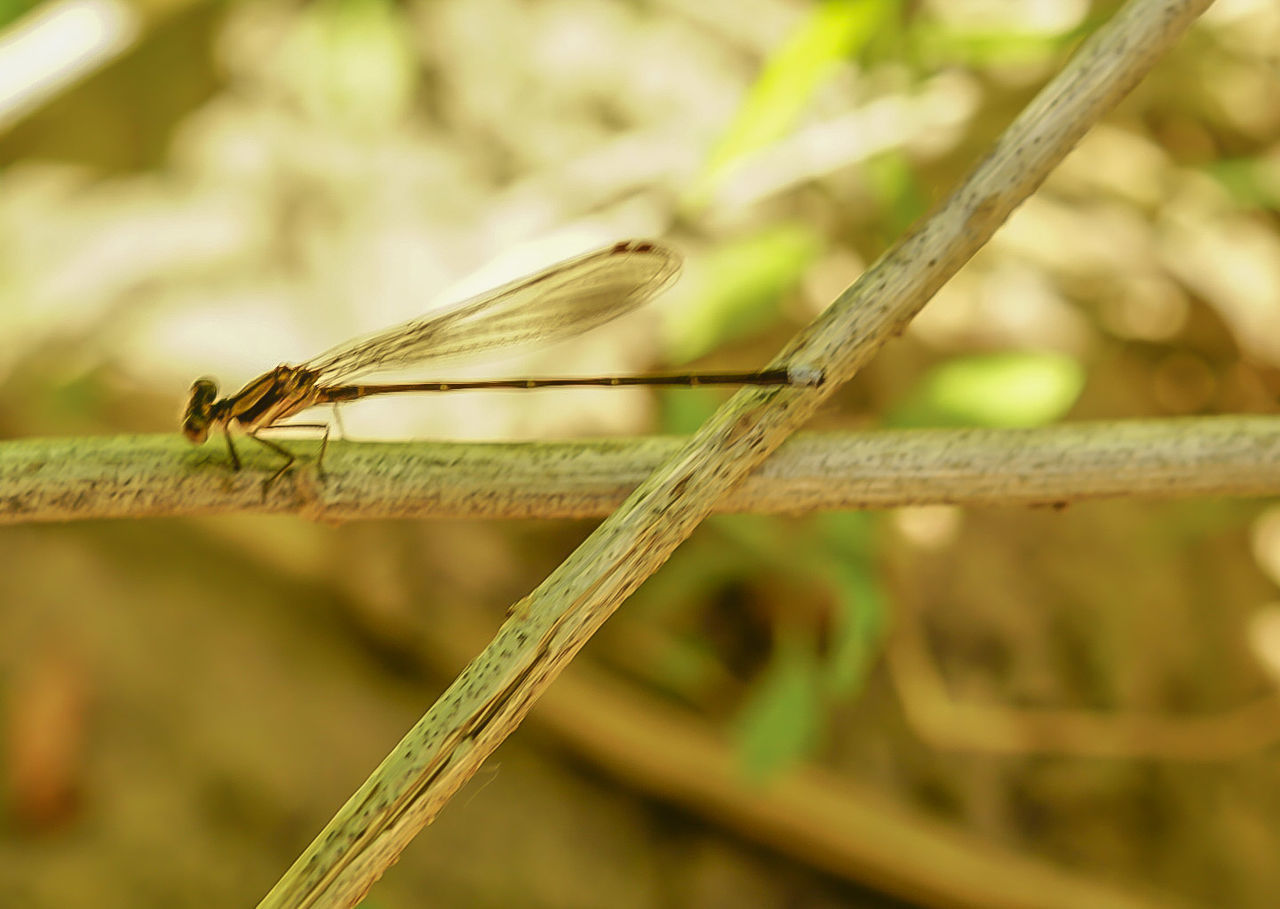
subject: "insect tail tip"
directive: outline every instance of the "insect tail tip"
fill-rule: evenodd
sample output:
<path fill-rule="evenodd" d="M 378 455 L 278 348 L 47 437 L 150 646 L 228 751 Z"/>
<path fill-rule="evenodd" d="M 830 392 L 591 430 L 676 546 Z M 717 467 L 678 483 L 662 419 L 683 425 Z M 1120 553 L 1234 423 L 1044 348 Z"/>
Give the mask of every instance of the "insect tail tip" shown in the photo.
<path fill-rule="evenodd" d="M 819 368 L 801 365 L 788 367 L 788 377 L 791 383 L 797 385 L 814 387 L 821 386 L 825 381 L 825 371 Z"/>

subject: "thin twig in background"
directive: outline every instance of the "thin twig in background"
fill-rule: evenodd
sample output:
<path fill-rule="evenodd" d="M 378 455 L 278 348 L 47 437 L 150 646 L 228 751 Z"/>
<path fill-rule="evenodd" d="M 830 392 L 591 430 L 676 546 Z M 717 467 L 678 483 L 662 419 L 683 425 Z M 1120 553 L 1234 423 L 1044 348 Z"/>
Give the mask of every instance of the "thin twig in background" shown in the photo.
<path fill-rule="evenodd" d="M 1268 692 L 1232 707 L 1190 715 L 1132 710 L 1098 710 L 1025 707 L 953 696 L 938 665 L 934 662 L 920 618 L 907 609 L 897 611 L 894 633 L 885 649 L 885 663 L 913 732 L 936 748 L 994 754 L 1077 756 L 1172 761 L 1225 762 L 1260 753 L 1280 740 L 1280 693 Z"/>
<path fill-rule="evenodd" d="M 748 390 L 735 395 L 699 432 L 635 491 L 540 587 L 515 606 L 503 628 L 335 816 L 260 904 L 264 906 L 351 906 L 358 902 L 419 830 L 432 819 L 521 720 L 547 686 L 620 603 L 672 553 L 722 497 L 812 415 L 834 388 L 852 376 L 890 337 L 901 331 L 931 296 L 991 235 L 1100 117 L 1131 89 L 1208 4 L 1207 0 L 1180 3 L 1133 0 L 1091 38 L 1013 124 L 952 197 L 889 252 L 792 344 L 774 365 L 824 368 L 829 382 L 821 389 Z"/>
<path fill-rule="evenodd" d="M 727 827 L 736 834 L 849 881 L 888 892 L 912 904 L 932 906 L 979 906 L 985 909 L 1095 909 L 1168 909 L 1175 904 L 1164 894 L 1151 894 L 1097 879 L 1077 869 L 1068 869 L 897 803 L 875 787 L 814 765 L 798 766 L 770 785 L 744 792 L 740 757 L 729 737 L 663 696 L 651 694 L 613 674 L 578 662 L 544 695 L 532 720 L 593 764 L 632 786 Z M 445 609 L 396 627 L 394 633 L 422 660 L 436 666 L 458 666 L 487 638 L 488 630 L 472 609 Z"/>
<path fill-rule="evenodd" d="M 227 470 L 221 449 L 194 450 L 177 435 L 84 439 L 26 440 L 0 443 L 0 524 L 133 517 L 166 517 L 250 512 L 294 514 L 332 522 L 394 518 L 584 518 L 605 516 L 686 441 L 672 437 L 545 443 L 331 443 L 324 482 L 293 486 L 287 478 L 263 502 L 259 472 Z M 719 513 L 790 514 L 931 504 L 971 506 L 1061 504 L 1105 498 L 1151 499 L 1280 495 L 1280 416 L 1224 416 L 1176 419 L 1080 423 L 1021 430 L 941 429 L 797 434 L 712 507 Z M 251 467 L 270 456 L 249 454 Z"/>

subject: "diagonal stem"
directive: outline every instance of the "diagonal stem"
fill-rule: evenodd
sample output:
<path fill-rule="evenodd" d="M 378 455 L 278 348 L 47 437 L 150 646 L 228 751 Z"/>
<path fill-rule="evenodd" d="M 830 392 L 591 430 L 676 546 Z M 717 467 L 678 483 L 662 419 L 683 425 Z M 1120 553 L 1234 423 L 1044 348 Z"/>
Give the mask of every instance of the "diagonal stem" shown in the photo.
<path fill-rule="evenodd" d="M 822 388 L 745 389 L 734 396 L 528 597 L 516 604 L 495 638 L 395 748 L 261 903 L 261 907 L 348 906 L 357 903 L 418 831 L 430 821 L 520 721 L 561 670 L 620 603 L 666 560 L 722 497 L 810 417 L 833 389 L 853 375 L 890 337 L 900 332 L 931 296 L 991 235 L 1099 118 L 1126 94 L 1207 5 L 1209 0 L 1133 0 L 1093 37 L 1008 129 L 959 189 L 871 268 L 787 348 L 774 365 L 822 368 L 829 380 Z"/>

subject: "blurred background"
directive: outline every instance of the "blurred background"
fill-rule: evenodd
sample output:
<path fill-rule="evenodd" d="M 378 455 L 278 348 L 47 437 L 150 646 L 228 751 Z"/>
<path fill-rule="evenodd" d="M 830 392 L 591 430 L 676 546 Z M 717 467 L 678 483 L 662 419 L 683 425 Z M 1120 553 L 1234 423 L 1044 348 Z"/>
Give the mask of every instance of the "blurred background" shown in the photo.
<path fill-rule="evenodd" d="M 632 237 L 660 238 L 686 257 L 683 280 L 643 313 L 549 351 L 424 377 L 751 368 L 761 364 L 949 190 L 1115 4 L 769 0 L 461 0 L 213 3 L 194 0 L 7 0 L 0 16 L 0 438 L 171 432 L 192 378 L 215 374 L 229 391 L 266 370 L 591 248 Z M 1263 501 L 1081 503 L 1064 510 L 919 508 L 883 513 L 713 518 L 611 620 L 513 737 L 373 890 L 367 906 L 973 906 L 973 869 L 1011 905 L 1172 905 L 1271 907 L 1280 888 L 1280 706 L 1280 508 Z M 287 518 L 245 517 L 0 527 L 0 892 L 12 907 L 253 905 L 531 588 L 591 531 L 592 522 L 389 522 L 330 527 Z M 1265 0 L 1223 0 L 1077 150 L 910 327 L 820 413 L 815 428 L 1039 425 L 1056 421 L 1275 412 L 1280 380 L 1280 7 Z M 352 438 L 542 439 L 691 432 L 725 397 L 706 390 L 499 393 L 387 400 L 343 408 Z"/>

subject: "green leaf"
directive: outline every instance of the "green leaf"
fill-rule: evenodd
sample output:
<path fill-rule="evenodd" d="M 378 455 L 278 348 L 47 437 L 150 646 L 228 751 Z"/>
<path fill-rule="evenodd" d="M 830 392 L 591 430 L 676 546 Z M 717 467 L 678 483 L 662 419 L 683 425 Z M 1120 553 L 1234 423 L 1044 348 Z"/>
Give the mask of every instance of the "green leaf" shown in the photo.
<path fill-rule="evenodd" d="M 369 126 L 395 123 L 408 112 L 415 86 L 416 64 L 405 15 L 392 0 L 331 0 L 304 7 L 279 55 L 282 83 L 290 87 L 299 103 L 313 116 Z"/>
<path fill-rule="evenodd" d="M 878 531 L 882 522 L 880 516 L 862 512 L 833 512 L 817 516 L 812 520 L 821 544 L 813 548 L 813 574 L 826 578 L 834 594 L 836 613 L 823 666 L 824 691 L 828 696 L 847 697 L 859 691 L 881 645 L 888 607 L 886 595 L 877 570 Z"/>
<path fill-rule="evenodd" d="M 706 421 L 725 400 L 724 391 L 705 388 L 682 388 L 658 392 L 660 412 L 659 422 L 662 432 L 681 435 L 690 435 L 703 425 Z"/>
<path fill-rule="evenodd" d="M 878 516 L 860 511 L 826 512 L 815 516 L 813 520 L 822 537 L 825 549 L 842 561 L 855 560 L 864 564 L 874 557 L 879 523 Z"/>
<path fill-rule="evenodd" d="M 886 238 L 896 237 L 927 212 L 929 202 L 928 195 L 922 190 L 913 164 L 907 156 L 898 152 L 889 152 L 872 158 L 865 163 L 863 170 L 867 183 L 879 198 L 881 208 L 887 215 L 878 225 Z"/>
<path fill-rule="evenodd" d="M 896 426 L 930 426 L 971 425 L 1006 428 L 1040 426 L 1061 418 L 1077 400 L 1085 382 L 1085 372 L 1078 360 L 1068 355 L 1050 352 L 1031 353 L 1013 352 L 954 359 L 933 369 L 903 405 L 896 409 L 889 422 Z"/>
<path fill-rule="evenodd" d="M 759 332 L 777 320 L 779 298 L 796 285 L 823 248 L 821 237 L 807 226 L 785 224 L 721 247 L 707 262 L 699 283 L 692 288 L 688 305 L 665 313 L 663 332 L 670 358 L 675 362 L 684 362 L 721 347 L 727 343 Z"/>
<path fill-rule="evenodd" d="M 1040 65 L 1059 56 L 1086 35 L 1097 29 L 1098 21 L 1085 20 L 1066 30 L 1037 30 L 1022 26 L 1004 29 L 985 27 L 964 28 L 923 24 L 915 30 L 919 55 L 937 66 L 963 64 L 976 67 L 1018 65 L 1023 66 Z"/>
<path fill-rule="evenodd" d="M 843 61 L 860 53 L 899 9 L 899 0 L 827 0 L 814 6 L 808 18 L 793 31 L 773 55 L 754 84 L 734 120 L 709 158 L 704 176 L 697 182 L 691 195 L 695 202 L 707 198 L 732 166 L 745 156 L 776 141 L 788 133 L 815 93 Z"/>
<path fill-rule="evenodd" d="M 758 568 L 762 564 L 758 560 L 778 551 L 781 542 L 779 538 L 785 525 L 781 519 L 772 515 L 746 514 L 724 514 L 710 516 L 704 524 L 713 528 L 726 540 L 734 545 L 739 553 L 751 560 L 751 565 Z"/>
<path fill-rule="evenodd" d="M 882 642 L 885 624 L 886 606 L 883 588 L 875 574 L 865 565 L 852 562 L 832 563 L 837 594 L 838 616 L 833 632 L 832 646 L 823 665 L 825 690 L 830 695 L 847 697 L 860 691 Z"/>
<path fill-rule="evenodd" d="M 899 4 L 888 0 L 829 0 L 815 6 L 809 16 L 787 39 L 768 62 L 711 160 L 712 168 L 718 167 L 774 141 L 787 133 L 816 90 L 842 61 L 851 57 L 866 45 Z"/>
<path fill-rule="evenodd" d="M 5 26 L 21 18 L 34 9 L 42 4 L 42 0 L 0 0 L 0 26 Z"/>
<path fill-rule="evenodd" d="M 1276 172 L 1275 164 L 1253 157 L 1218 160 L 1207 165 L 1205 170 L 1228 191 L 1236 202 L 1242 206 L 1275 209 L 1280 208 L 1280 176 Z"/>
<path fill-rule="evenodd" d="M 817 744 L 820 725 L 820 679 L 812 645 L 794 635 L 779 641 L 770 664 L 741 709 L 736 726 L 738 751 L 746 779 L 756 783 L 766 782 L 811 753 Z"/>

